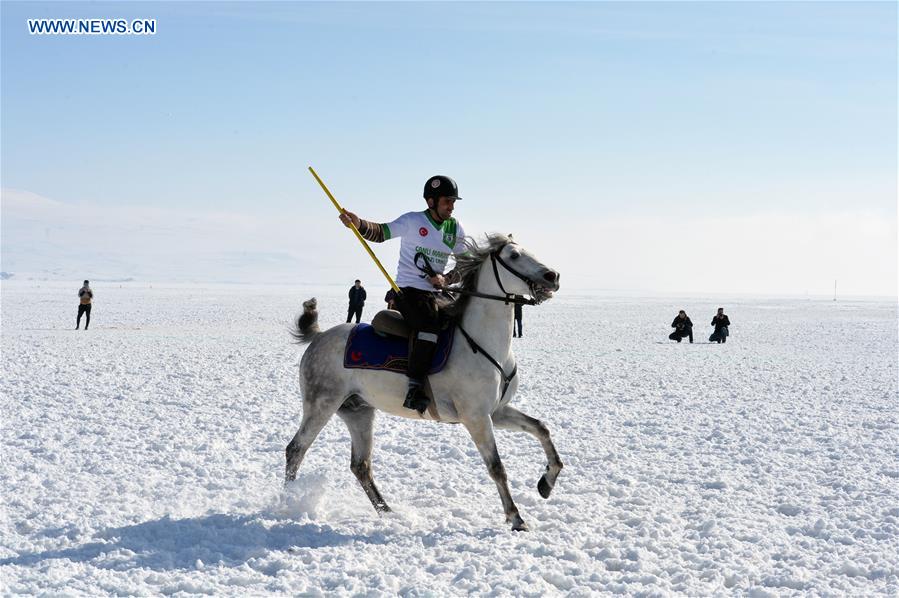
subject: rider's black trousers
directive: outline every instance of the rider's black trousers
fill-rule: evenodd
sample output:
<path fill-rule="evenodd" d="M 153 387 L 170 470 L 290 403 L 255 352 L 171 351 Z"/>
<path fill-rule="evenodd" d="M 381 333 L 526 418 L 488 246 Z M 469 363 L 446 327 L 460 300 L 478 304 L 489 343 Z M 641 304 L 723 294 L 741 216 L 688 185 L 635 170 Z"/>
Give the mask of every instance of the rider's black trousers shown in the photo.
<path fill-rule="evenodd" d="M 435 293 L 410 287 L 403 287 L 397 298 L 397 308 L 402 314 L 406 322 L 413 331 L 413 341 L 409 357 L 407 375 L 412 380 L 423 381 L 426 377 L 435 353 L 437 336 L 440 330 L 440 322 Z"/>

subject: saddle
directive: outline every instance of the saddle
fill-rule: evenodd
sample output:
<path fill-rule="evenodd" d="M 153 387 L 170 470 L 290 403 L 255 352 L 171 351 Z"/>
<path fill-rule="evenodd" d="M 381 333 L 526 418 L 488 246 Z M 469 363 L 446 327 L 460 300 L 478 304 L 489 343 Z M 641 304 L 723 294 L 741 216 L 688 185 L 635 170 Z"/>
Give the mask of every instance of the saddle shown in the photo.
<path fill-rule="evenodd" d="M 411 332 L 400 312 L 393 310 L 382 310 L 375 315 L 371 324 L 361 323 L 354 326 L 347 340 L 344 355 L 344 368 L 384 370 L 403 374 L 407 371 Z M 446 365 L 453 345 L 454 326 L 449 326 L 439 333 L 436 351 L 429 370 L 429 375 L 442 371 Z"/>

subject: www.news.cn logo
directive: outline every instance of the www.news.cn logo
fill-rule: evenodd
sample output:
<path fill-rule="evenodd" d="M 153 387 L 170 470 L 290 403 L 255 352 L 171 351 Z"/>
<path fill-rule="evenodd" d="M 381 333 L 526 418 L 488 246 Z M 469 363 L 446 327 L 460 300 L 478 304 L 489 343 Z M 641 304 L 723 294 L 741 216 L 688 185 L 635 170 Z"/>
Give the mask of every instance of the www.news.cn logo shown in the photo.
<path fill-rule="evenodd" d="M 29 33 L 33 35 L 156 35 L 156 19 L 135 19 L 131 20 L 121 19 L 28 19 Z"/>

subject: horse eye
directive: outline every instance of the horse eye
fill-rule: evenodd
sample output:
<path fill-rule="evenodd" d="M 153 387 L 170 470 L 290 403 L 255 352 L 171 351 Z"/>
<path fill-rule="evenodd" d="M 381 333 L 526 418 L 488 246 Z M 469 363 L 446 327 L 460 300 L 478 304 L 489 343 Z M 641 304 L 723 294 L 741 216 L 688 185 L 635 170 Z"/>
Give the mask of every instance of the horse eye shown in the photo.
<path fill-rule="evenodd" d="M 520 257 L 520 253 L 516 251 L 512 251 L 510 255 L 510 258 L 514 260 L 519 258 Z"/>

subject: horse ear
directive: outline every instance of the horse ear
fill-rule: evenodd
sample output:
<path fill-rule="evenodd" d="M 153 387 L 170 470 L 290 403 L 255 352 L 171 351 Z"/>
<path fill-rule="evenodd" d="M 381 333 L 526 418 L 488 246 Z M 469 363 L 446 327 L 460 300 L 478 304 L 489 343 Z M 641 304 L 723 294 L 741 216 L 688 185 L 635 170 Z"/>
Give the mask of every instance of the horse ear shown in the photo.
<path fill-rule="evenodd" d="M 515 240 L 513 238 L 513 234 L 511 233 L 509 233 L 508 236 L 509 240 L 511 241 Z"/>

